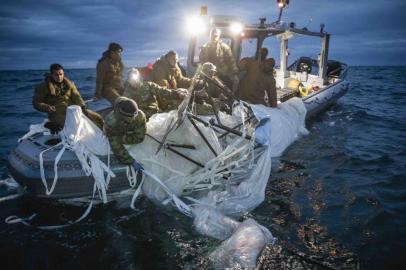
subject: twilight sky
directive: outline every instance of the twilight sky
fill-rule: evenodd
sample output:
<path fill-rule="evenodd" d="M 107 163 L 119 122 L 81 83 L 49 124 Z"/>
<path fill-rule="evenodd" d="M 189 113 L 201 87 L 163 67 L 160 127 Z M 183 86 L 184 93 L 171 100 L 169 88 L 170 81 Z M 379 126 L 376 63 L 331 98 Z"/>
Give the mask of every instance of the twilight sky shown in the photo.
<path fill-rule="evenodd" d="M 268 22 L 275 21 L 278 11 L 274 0 L 226 0 L 222 1 L 208 0 L 204 1 L 184 0 L 134 0 L 130 1 L 112 0 L 36 0 L 2 0 L 0 7 L 0 70 L 27 69 L 46 69 L 52 62 L 58 62 L 67 68 L 93 68 L 110 41 L 119 42 L 124 47 L 123 60 L 125 66 L 141 66 L 153 61 L 168 50 L 175 49 L 181 57 L 186 55 L 188 39 L 184 27 L 185 18 L 193 13 L 198 14 L 201 5 L 208 5 L 209 15 L 233 15 L 241 17 L 246 23 L 257 23 L 259 17 L 266 17 Z M 326 23 L 326 31 L 332 34 L 330 46 L 330 58 L 340 60 L 352 65 L 406 65 L 406 0 L 291 0 L 290 5 L 285 11 L 282 19 L 287 22 L 295 21 L 298 27 L 308 26 L 310 30 L 318 31 L 320 23 Z M 297 52 L 302 52 L 308 45 L 297 43 L 299 47 Z"/>

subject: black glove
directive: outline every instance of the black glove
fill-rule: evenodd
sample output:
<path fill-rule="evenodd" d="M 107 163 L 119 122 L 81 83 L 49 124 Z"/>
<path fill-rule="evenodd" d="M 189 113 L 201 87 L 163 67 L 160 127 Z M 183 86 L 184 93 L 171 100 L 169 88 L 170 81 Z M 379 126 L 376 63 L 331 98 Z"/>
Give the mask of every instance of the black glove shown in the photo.
<path fill-rule="evenodd" d="M 63 127 L 60 125 L 54 122 L 50 122 L 50 121 L 46 123 L 45 123 L 44 127 L 50 130 L 52 135 L 59 133 L 62 129 Z"/>
<path fill-rule="evenodd" d="M 86 105 L 82 105 L 84 106 L 81 106 L 82 112 L 85 116 L 88 116 L 88 112 L 86 108 Z"/>

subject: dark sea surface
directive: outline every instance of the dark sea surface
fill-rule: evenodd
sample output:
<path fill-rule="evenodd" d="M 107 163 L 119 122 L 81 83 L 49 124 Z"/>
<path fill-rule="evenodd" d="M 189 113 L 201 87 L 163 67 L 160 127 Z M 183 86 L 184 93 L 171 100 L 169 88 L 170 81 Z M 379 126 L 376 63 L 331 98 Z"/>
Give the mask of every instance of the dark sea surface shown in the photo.
<path fill-rule="evenodd" d="M 277 246 L 268 246 L 259 260 L 259 269 L 328 269 L 332 268 L 391 269 L 405 269 L 406 259 L 406 67 L 351 67 L 347 78 L 351 83 L 351 89 L 336 105 L 307 124 L 310 134 L 293 143 L 279 160 L 273 160 L 273 171 L 266 193 L 266 199 L 255 211 L 246 214 L 242 219 L 252 217 L 265 226 L 278 238 Z M 139 211 L 133 211 L 128 207 L 129 202 L 115 202 L 95 206 L 89 216 L 80 223 L 64 229 L 49 231 L 40 230 L 19 224 L 8 225 L 3 220 L 10 215 L 29 216 L 37 212 L 37 217 L 32 221 L 36 225 L 62 224 L 79 217 L 86 210 L 86 205 L 81 207 L 35 199 L 23 196 L 16 199 L 0 202 L 0 269 L 204 269 L 208 266 L 207 254 L 221 243 L 216 240 L 200 235 L 193 230 L 192 221 L 181 214 L 162 209 L 143 198 L 137 204 Z M 9 151 L 16 146 L 18 138 L 25 134 L 30 124 L 41 122 L 45 115 L 33 110 L 31 100 L 34 86 L 41 82 L 44 71 L 0 71 L 0 179 L 7 179 L 6 159 Z M 66 70 L 66 76 L 74 80 L 85 99 L 89 99 L 94 91 L 95 69 L 79 70 Z M 0 185 L 0 197 L 12 195 L 14 191 L 6 186 Z"/>

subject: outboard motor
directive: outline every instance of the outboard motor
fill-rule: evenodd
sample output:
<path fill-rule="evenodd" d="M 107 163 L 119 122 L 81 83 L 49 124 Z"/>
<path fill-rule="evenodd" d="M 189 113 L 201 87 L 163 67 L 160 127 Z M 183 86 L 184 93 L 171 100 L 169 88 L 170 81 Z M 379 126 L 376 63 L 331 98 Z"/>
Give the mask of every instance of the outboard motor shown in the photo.
<path fill-rule="evenodd" d="M 301 57 L 297 62 L 296 67 L 296 71 L 299 72 L 307 72 L 309 74 L 311 73 L 312 67 L 312 62 L 311 58 L 307 57 Z"/>
<path fill-rule="evenodd" d="M 327 64 L 327 75 L 328 77 L 332 76 L 339 77 L 341 73 L 342 69 L 341 63 L 339 61 L 333 60 L 329 60 Z"/>

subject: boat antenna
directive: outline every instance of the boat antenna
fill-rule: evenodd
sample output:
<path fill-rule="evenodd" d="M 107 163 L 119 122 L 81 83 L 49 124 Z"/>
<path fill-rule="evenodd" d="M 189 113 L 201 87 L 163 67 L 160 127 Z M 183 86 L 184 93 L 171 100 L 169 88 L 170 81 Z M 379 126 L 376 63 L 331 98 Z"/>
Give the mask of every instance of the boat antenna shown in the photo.
<path fill-rule="evenodd" d="M 279 23 L 281 21 L 282 13 L 284 8 L 289 5 L 289 0 L 276 0 L 277 4 L 279 8 L 279 13 L 278 20 L 275 22 Z"/>

